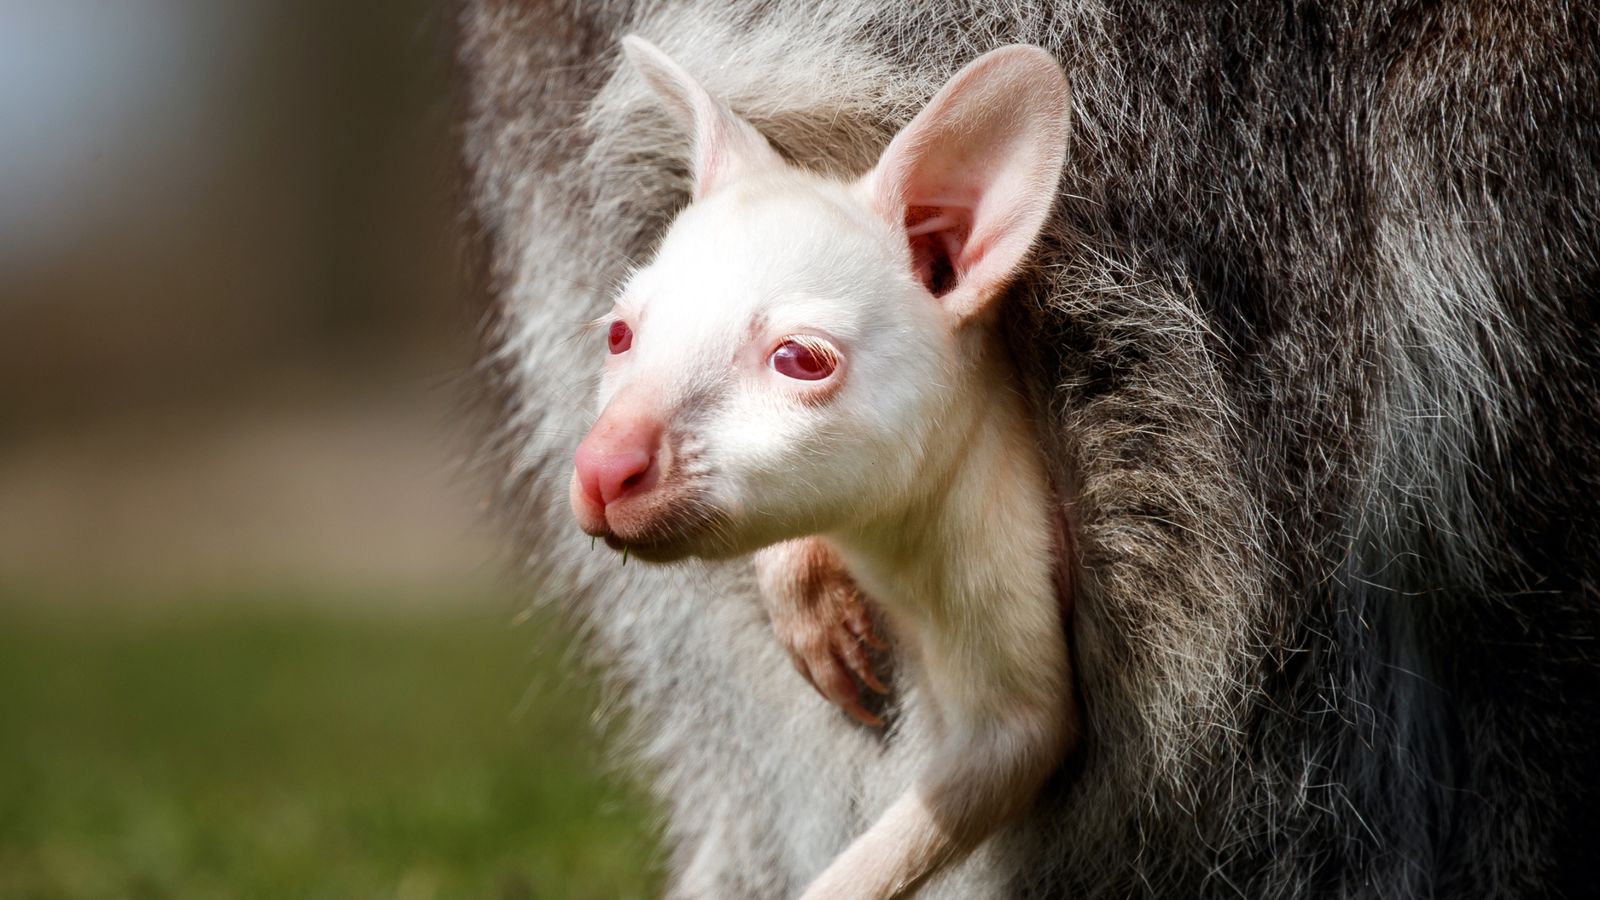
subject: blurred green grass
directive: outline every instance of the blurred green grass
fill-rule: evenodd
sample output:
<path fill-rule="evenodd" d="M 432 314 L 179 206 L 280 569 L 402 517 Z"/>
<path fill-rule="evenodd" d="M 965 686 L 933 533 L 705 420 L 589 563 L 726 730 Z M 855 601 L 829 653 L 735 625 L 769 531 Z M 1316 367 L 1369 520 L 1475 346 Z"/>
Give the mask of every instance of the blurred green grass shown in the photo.
<path fill-rule="evenodd" d="M 0 898 L 339 898 L 573 898 L 645 898 L 660 892 L 650 810 L 630 788 L 599 776 L 602 759 L 589 720 L 596 692 L 553 658 L 560 642 L 537 639 L 547 622 L 512 628 L 507 604 L 411 606 L 390 614 L 373 598 L 200 595 L 156 610 L 76 599 L 51 602 L 0 593 Z"/>

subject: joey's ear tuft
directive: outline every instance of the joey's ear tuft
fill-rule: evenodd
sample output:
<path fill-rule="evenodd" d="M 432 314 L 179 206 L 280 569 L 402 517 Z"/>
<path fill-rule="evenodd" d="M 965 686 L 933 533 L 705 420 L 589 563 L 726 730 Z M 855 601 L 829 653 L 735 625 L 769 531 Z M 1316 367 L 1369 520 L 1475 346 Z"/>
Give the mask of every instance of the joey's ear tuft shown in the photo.
<path fill-rule="evenodd" d="M 629 61 L 672 112 L 690 131 L 692 138 L 691 160 L 695 199 L 701 198 L 740 175 L 763 168 L 784 165 L 783 160 L 756 129 L 713 96 L 680 65 L 655 45 L 634 34 L 622 38 L 622 46 Z"/>
<path fill-rule="evenodd" d="M 904 228 L 918 276 L 931 293 L 962 319 L 987 313 L 1022 263 L 1053 207 L 1063 163 L 1070 116 L 1068 84 L 1059 66 L 1047 52 L 1034 46 L 1014 45 L 988 52 L 959 71 L 894 139 L 862 183 L 875 209 L 896 227 Z"/>

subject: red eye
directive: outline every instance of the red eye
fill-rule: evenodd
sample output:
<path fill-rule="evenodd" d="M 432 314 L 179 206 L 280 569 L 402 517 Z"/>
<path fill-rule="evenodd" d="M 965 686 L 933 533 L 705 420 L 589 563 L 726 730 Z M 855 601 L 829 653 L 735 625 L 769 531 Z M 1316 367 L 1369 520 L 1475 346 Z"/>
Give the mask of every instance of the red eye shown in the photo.
<path fill-rule="evenodd" d="M 837 356 L 827 344 L 787 340 L 776 348 L 770 358 L 770 363 L 775 371 L 790 378 L 801 380 L 814 381 L 825 378 L 834 372 L 837 366 Z"/>
<path fill-rule="evenodd" d="M 628 350 L 631 346 L 633 335 L 631 328 L 624 321 L 616 320 L 610 325 L 608 336 L 608 345 L 610 354 L 619 354 Z"/>

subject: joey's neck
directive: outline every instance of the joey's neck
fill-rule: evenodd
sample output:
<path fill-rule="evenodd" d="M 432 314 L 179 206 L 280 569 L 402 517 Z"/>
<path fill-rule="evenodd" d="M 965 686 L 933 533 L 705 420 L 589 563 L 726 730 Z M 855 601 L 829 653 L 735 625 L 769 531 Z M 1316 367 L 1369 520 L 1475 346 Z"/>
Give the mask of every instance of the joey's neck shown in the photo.
<path fill-rule="evenodd" d="M 901 502 L 872 519 L 831 536 L 869 581 L 881 581 L 876 590 L 960 591 L 964 582 L 992 581 L 996 568 L 1036 568 L 1041 544 L 1050 540 L 1049 489 L 1031 413 L 1010 362 L 996 341 L 991 341 L 952 392 L 952 403 L 931 440 L 939 442 L 923 455 L 927 464 Z"/>

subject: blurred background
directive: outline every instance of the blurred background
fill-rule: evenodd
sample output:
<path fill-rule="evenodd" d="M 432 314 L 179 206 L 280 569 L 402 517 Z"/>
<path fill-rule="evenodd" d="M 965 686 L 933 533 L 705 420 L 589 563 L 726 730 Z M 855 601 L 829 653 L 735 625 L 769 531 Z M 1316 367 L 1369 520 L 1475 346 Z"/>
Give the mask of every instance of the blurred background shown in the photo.
<path fill-rule="evenodd" d="M 231 897 L 646 897 L 657 884 L 651 813 L 627 780 L 607 774 L 590 712 L 607 701 L 572 665 L 563 634 L 505 579 L 448 437 L 472 327 L 455 283 L 445 4 L 413 0 L 357 5 L 298 0 L 0 0 L 0 898 Z"/>

